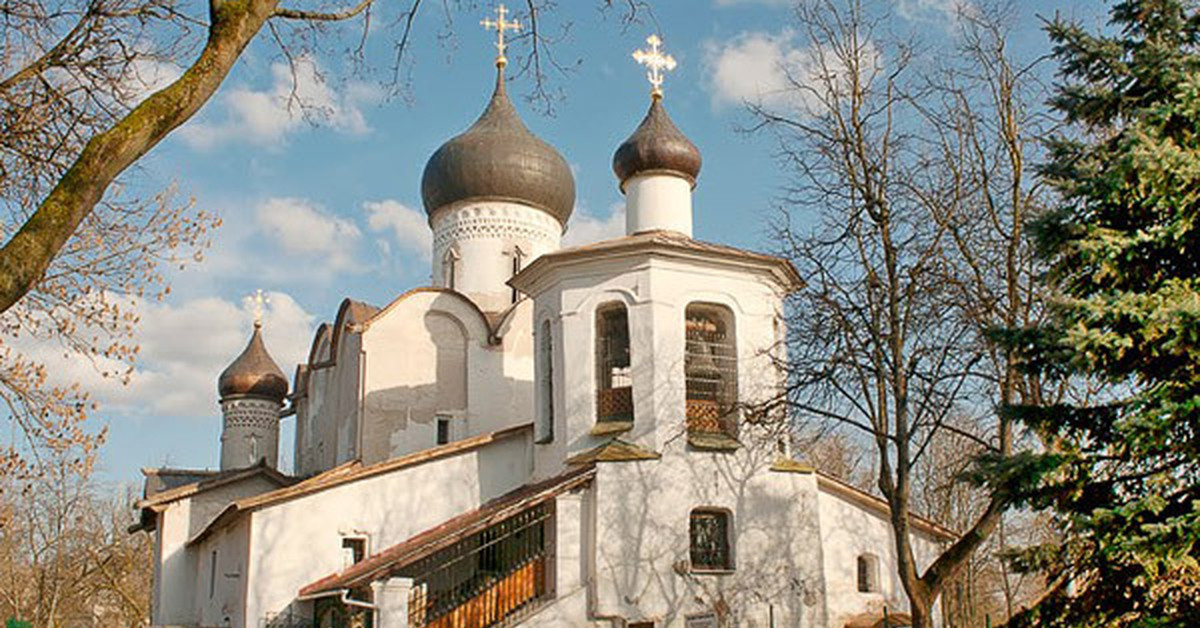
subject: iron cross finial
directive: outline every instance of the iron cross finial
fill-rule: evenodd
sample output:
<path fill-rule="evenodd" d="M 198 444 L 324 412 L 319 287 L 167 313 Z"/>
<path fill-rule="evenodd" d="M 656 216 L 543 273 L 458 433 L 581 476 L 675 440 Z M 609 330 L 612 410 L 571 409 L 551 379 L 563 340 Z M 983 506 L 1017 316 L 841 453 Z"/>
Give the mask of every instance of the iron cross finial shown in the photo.
<path fill-rule="evenodd" d="M 663 52 L 660 47 L 662 43 L 661 38 L 654 33 L 646 39 L 649 49 L 643 49 L 635 50 L 632 55 L 636 62 L 647 67 L 647 77 L 652 87 L 652 97 L 661 98 L 663 93 L 662 88 L 664 77 L 664 72 L 673 70 L 677 64 L 675 59 L 670 55 Z"/>
<path fill-rule="evenodd" d="M 262 325 L 263 316 L 265 312 L 266 305 L 270 303 L 269 299 L 261 289 L 257 289 L 254 294 L 246 298 L 251 302 L 254 315 L 254 327 L 259 329 Z"/>
<path fill-rule="evenodd" d="M 517 31 L 521 28 L 520 24 L 516 19 L 508 20 L 506 18 L 508 11 L 504 4 L 499 4 L 496 9 L 497 19 L 484 18 L 480 23 L 486 30 L 497 30 L 497 37 L 496 46 L 498 53 L 496 61 L 497 65 L 502 67 L 508 62 L 505 53 L 506 44 L 505 41 L 505 31 Z"/>

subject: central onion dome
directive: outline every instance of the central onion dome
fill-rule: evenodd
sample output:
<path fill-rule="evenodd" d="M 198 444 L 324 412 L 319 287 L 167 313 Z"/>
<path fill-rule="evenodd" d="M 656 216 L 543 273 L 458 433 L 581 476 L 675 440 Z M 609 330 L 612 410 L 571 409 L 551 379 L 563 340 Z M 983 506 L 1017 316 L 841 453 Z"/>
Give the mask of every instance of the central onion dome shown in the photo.
<path fill-rule="evenodd" d="M 441 207 L 463 200 L 501 200 L 529 205 L 548 212 L 564 225 L 571 214 L 575 199 L 575 183 L 569 166 L 562 156 L 551 146 L 534 135 L 526 128 L 506 94 L 502 70 L 498 74 L 494 93 L 485 111 L 469 129 L 443 144 L 427 162 L 422 179 L 422 196 L 426 211 L 431 214 Z"/>
<path fill-rule="evenodd" d="M 613 169 L 619 180 L 623 191 L 628 179 L 636 175 L 661 174 L 675 175 L 685 179 L 694 187 L 701 167 L 701 155 L 698 149 L 672 122 L 661 102 L 661 94 L 654 94 L 650 108 L 643 120 L 631 136 L 617 148 L 613 158 Z"/>
<path fill-rule="evenodd" d="M 262 340 L 260 330 L 261 324 L 256 321 L 252 337 L 244 350 L 221 374 L 218 380 L 218 388 L 221 399 L 240 396 L 252 396 L 281 402 L 288 393 L 289 383 L 280 368 L 268 353 Z"/>

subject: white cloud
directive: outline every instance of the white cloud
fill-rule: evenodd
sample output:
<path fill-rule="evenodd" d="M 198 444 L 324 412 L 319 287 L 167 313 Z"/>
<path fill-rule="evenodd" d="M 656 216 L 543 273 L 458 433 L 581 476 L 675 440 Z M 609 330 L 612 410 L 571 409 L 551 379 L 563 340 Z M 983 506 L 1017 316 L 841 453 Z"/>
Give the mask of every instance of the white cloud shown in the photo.
<path fill-rule="evenodd" d="M 794 46 L 793 37 L 789 30 L 776 35 L 758 32 L 746 33 L 720 44 L 708 43 L 708 63 L 711 69 L 712 99 L 714 109 L 726 105 L 740 105 L 748 102 L 768 105 L 777 104 L 788 98 L 791 92 L 789 88 L 788 73 L 801 69 L 807 64 L 807 55 Z"/>
<path fill-rule="evenodd" d="M 142 56 L 137 58 L 126 67 L 120 86 L 121 98 L 125 104 L 133 106 L 148 96 L 172 83 L 182 76 L 183 69 L 176 64 L 146 56 Z"/>
<path fill-rule="evenodd" d="M 310 57 L 298 57 L 293 68 L 284 62 L 271 65 L 272 85 L 263 91 L 243 86 L 230 89 L 219 96 L 217 104 L 222 114 L 215 122 L 209 117 L 191 122 L 179 131 L 183 140 L 194 148 L 207 149 L 229 141 L 242 141 L 257 145 L 272 147 L 282 146 L 288 135 L 309 119 L 322 122 L 339 131 L 352 134 L 361 134 L 370 130 L 361 106 L 377 101 L 379 96 L 376 90 L 363 83 L 352 82 L 336 90 L 328 84 L 318 63 Z"/>
<path fill-rule="evenodd" d="M 332 270 L 354 270 L 357 266 L 354 255 L 362 234 L 358 227 L 351 221 L 331 215 L 318 206 L 304 199 L 292 198 L 272 198 L 259 205 L 255 214 L 257 223 L 265 235 L 276 243 L 284 252 L 305 256 L 319 257 Z"/>
<path fill-rule="evenodd" d="M 936 22 L 948 27 L 957 21 L 958 17 L 973 9 L 972 3 L 968 0 L 896 0 L 897 13 L 902 17 L 912 22 Z"/>
<path fill-rule="evenodd" d="M 815 46 L 805 47 L 797 45 L 795 33 L 786 29 L 776 34 L 757 32 L 744 33 L 724 42 L 707 42 L 706 55 L 711 77 L 712 103 L 714 109 L 751 103 L 769 108 L 807 109 L 813 101 L 814 92 L 837 87 L 837 82 L 827 79 L 846 73 L 837 69 L 845 66 L 830 49 Z M 867 81 L 878 69 L 882 59 L 870 42 L 865 42 L 860 53 L 876 67 L 865 64 Z"/>
<path fill-rule="evenodd" d="M 422 211 L 411 208 L 398 201 L 390 200 L 364 202 L 363 207 L 368 216 L 368 226 L 372 232 L 390 232 L 398 246 L 403 251 L 418 255 L 422 260 L 427 260 L 431 257 L 432 233 L 427 220 L 426 214 Z"/>
<path fill-rule="evenodd" d="M 605 217 L 595 216 L 586 211 L 577 208 L 569 221 L 567 231 L 563 238 L 563 246 L 575 246 L 622 236 L 625 232 L 625 202 L 616 202 L 609 207 L 609 214 Z"/>
<path fill-rule="evenodd" d="M 200 298 L 176 305 L 135 300 L 130 303 L 141 320 L 135 340 L 140 347 L 140 360 L 126 385 L 116 378 L 102 376 L 99 372 L 107 368 L 114 369 L 120 365 L 100 361 L 98 369 L 84 356 L 64 353 L 57 344 L 49 341 L 22 348 L 26 355 L 46 364 L 56 384 L 80 383 L 101 405 L 102 412 L 118 411 L 138 415 L 219 417 L 216 385 L 219 374 L 242 350 L 249 338 L 253 317 L 249 303 L 234 303 L 216 298 Z M 290 381 L 297 364 L 306 359 L 315 318 L 286 293 L 271 291 L 264 317 L 263 336 L 268 350 Z"/>

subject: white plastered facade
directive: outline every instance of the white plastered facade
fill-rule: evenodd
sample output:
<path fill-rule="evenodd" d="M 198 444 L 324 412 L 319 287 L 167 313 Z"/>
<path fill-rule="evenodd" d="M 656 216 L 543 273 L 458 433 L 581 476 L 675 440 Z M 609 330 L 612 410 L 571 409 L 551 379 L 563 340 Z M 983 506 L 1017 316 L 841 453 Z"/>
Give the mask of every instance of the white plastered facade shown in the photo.
<path fill-rule="evenodd" d="M 908 608 L 898 583 L 890 527 L 878 501 L 793 462 L 781 421 L 753 422 L 755 405 L 781 394 L 784 296 L 800 282 L 780 260 L 691 241 L 691 184 L 674 176 L 631 179 L 628 236 L 597 246 L 559 251 L 562 224 L 544 210 L 514 202 L 483 200 L 436 208 L 431 217 L 434 286 L 408 291 L 381 309 L 346 300 L 332 322 L 317 329 L 308 361 L 299 367 L 291 400 L 296 427 L 294 487 L 249 480 L 155 505 L 156 564 L 153 620 L 157 625 L 255 627 L 310 626 L 316 601 L 353 595 L 379 628 L 408 628 L 409 583 L 388 566 L 419 538 L 435 544 L 473 514 L 562 477 L 574 477 L 568 488 L 539 495 L 530 505 L 548 504 L 546 592 L 514 625 L 623 627 L 635 622 L 682 627 L 708 615 L 732 626 L 843 626 L 852 615 Z M 736 393 L 741 411 L 734 445 L 714 448 L 693 443 L 686 421 L 686 311 L 691 303 L 728 311 L 736 355 Z M 632 421 L 618 430 L 597 430 L 597 310 L 615 302 L 626 308 L 629 332 Z M 704 569 L 691 565 L 690 517 L 697 509 L 726 513 L 730 562 L 726 569 Z M 345 539 L 361 539 L 374 575 L 369 587 L 339 588 L 359 568 L 347 562 Z M 949 535 L 923 524 L 913 532 L 918 564 L 926 565 Z M 856 565 L 863 554 L 879 559 L 879 590 L 859 592 Z M 673 233 L 656 240 L 655 229 Z"/>

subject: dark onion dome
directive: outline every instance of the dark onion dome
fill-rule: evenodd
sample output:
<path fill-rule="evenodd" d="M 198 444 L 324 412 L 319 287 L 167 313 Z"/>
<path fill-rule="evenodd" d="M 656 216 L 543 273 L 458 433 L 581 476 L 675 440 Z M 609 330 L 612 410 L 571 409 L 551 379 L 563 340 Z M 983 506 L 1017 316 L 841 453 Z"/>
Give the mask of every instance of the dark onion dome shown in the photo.
<path fill-rule="evenodd" d="M 289 385 L 281 369 L 267 352 L 261 337 L 260 324 L 256 323 L 251 339 L 244 350 L 221 374 L 218 380 L 218 388 L 221 399 L 240 396 L 253 396 L 281 402 L 287 394 Z"/>
<path fill-rule="evenodd" d="M 427 162 L 422 179 L 422 196 L 426 211 L 430 213 L 451 203 L 468 199 L 509 201 L 533 206 L 548 212 L 564 226 L 573 210 L 575 198 L 575 184 L 571 170 L 564 158 L 552 147 L 534 135 L 526 128 L 506 94 L 502 71 L 498 76 L 494 93 L 485 111 L 469 129 L 443 144 Z"/>
<path fill-rule="evenodd" d="M 674 125 L 661 102 L 661 96 L 654 94 L 649 110 L 640 125 L 628 139 L 618 147 L 613 158 L 613 169 L 623 189 L 626 181 L 634 175 L 660 173 L 676 175 L 686 179 L 694 188 L 701 166 L 701 154 L 697 147 Z"/>

